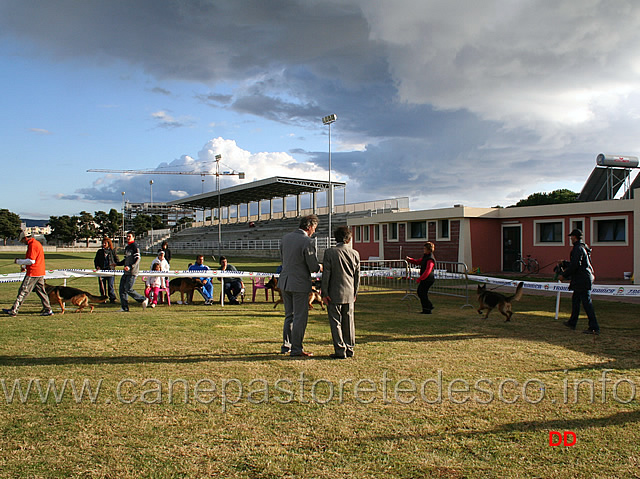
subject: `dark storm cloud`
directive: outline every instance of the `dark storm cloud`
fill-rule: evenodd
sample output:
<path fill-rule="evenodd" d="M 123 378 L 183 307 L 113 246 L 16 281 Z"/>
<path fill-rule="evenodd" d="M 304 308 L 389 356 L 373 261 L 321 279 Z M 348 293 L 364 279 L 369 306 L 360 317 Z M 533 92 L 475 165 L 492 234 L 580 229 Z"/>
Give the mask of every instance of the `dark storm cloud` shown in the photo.
<path fill-rule="evenodd" d="M 336 112 L 340 120 L 334 126 L 336 149 L 359 145 L 355 152 L 336 151 L 334 168 L 359 189 L 355 194 L 412 195 L 422 204 L 469 198 L 468 203 L 501 201 L 537 184 L 551 183 L 569 172 L 575 178 L 586 178 L 600 150 L 623 153 L 640 150 L 635 133 L 640 114 L 638 61 L 640 4 L 629 0 L 583 2 L 578 9 L 572 2 L 489 0 L 484 2 L 470 1 L 397 0 L 393 2 L 288 0 L 169 1 L 163 0 L 56 1 L 6 0 L 0 4 L 0 34 L 27 40 L 39 55 L 43 50 L 61 59 L 82 59 L 91 63 L 128 62 L 160 80 L 201 82 L 210 92 L 196 95 L 199 101 L 279 122 L 317 128 L 319 117 Z M 154 118 L 160 128 L 188 127 L 191 120 L 160 111 Z M 326 166 L 326 155 L 309 153 L 316 164 Z M 217 91 L 224 82 L 227 91 Z"/>

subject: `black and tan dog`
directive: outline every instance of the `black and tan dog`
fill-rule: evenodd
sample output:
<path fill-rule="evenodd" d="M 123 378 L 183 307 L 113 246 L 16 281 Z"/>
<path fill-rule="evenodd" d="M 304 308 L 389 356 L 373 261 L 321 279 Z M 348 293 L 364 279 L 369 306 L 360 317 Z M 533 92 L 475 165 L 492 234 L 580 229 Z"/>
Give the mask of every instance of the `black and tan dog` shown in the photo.
<path fill-rule="evenodd" d="M 109 299 L 108 296 L 95 296 L 85 291 L 76 288 L 65 286 L 54 286 L 45 283 L 45 290 L 48 295 L 51 304 L 57 302 L 61 308 L 61 314 L 65 313 L 64 303 L 69 301 L 78 308 L 74 313 L 78 313 L 88 306 L 90 307 L 90 312 L 93 312 L 94 308 L 93 304 L 105 303 Z"/>
<path fill-rule="evenodd" d="M 264 285 L 266 289 L 271 291 L 272 301 L 273 303 L 275 300 L 275 296 L 276 290 L 279 294 L 281 292 L 280 291 L 277 286 L 278 282 L 278 279 L 274 276 L 272 276 L 269 281 L 264 284 Z"/>
<path fill-rule="evenodd" d="M 317 303 L 321 305 L 322 310 L 326 310 L 324 304 L 322 300 L 321 292 L 319 288 L 321 281 L 314 281 L 312 285 L 312 289 L 309 295 L 308 305 L 310 310 L 314 309 L 313 304 Z M 280 289 L 277 286 L 278 281 L 276 277 L 272 277 L 270 281 L 265 285 L 271 287 L 273 291 L 277 291 L 280 297 L 274 304 L 274 310 L 279 304 L 283 303 L 283 301 Z"/>
<path fill-rule="evenodd" d="M 175 292 L 180 292 L 181 296 L 181 303 L 186 304 L 193 303 L 193 295 L 196 290 L 202 291 L 202 284 L 201 279 L 186 277 L 173 278 L 169 283 L 169 294 L 171 295 Z M 187 301 L 185 301 L 185 293 L 187 296 Z"/>
<path fill-rule="evenodd" d="M 483 319 L 486 319 L 492 310 L 497 307 L 501 314 L 502 314 L 506 317 L 506 321 L 510 321 L 513 313 L 512 310 L 512 302 L 520 300 L 523 294 L 523 282 L 520 282 L 517 287 L 515 294 L 509 296 L 496 292 L 487 290 L 486 284 L 478 285 L 477 291 L 479 304 L 478 313 L 482 314 L 483 309 L 487 311 Z"/>

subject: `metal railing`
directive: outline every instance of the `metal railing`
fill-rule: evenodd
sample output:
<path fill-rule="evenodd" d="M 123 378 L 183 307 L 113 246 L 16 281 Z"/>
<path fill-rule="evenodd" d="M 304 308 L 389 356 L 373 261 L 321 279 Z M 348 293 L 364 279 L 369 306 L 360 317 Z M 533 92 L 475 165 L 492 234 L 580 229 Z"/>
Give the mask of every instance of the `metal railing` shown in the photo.
<path fill-rule="evenodd" d="M 255 240 L 244 240 L 222 241 L 220 244 L 220 250 L 279 250 L 281 239 L 261 240 L 257 239 Z M 200 249 L 204 251 L 209 250 L 218 250 L 218 241 L 174 241 L 170 243 L 172 251 Z M 315 238 L 316 248 L 319 253 L 328 247 L 329 243 L 329 239 L 325 237 Z M 331 243 L 335 244 L 335 240 Z"/>
<path fill-rule="evenodd" d="M 416 280 L 419 276 L 419 269 L 411 266 L 404 260 L 367 260 L 361 262 L 360 293 L 397 291 L 406 293 L 403 298 L 416 297 L 417 284 Z M 465 303 L 461 307 L 471 307 L 469 300 L 468 270 L 466 264 L 461 262 L 455 262 L 437 261 L 435 272 L 436 281 L 429 291 L 432 294 L 438 294 L 463 298 Z"/>
<path fill-rule="evenodd" d="M 464 298 L 465 303 L 461 307 L 472 307 L 469 301 L 469 290 L 468 269 L 465 263 L 461 262 L 436 261 L 436 266 L 435 275 L 436 281 L 429 291 L 431 293 Z"/>
<path fill-rule="evenodd" d="M 364 293 L 386 292 L 393 291 L 403 291 L 407 294 L 411 294 L 411 273 L 407 261 L 403 260 L 363 260 L 360 264 L 360 279 L 359 294 Z"/>

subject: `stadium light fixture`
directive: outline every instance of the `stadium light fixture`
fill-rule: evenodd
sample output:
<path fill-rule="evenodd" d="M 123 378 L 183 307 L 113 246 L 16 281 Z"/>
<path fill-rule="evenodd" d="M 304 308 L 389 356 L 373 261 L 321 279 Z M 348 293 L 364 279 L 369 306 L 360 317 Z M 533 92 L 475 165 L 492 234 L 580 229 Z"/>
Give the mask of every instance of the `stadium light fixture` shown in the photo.
<path fill-rule="evenodd" d="M 328 152 L 329 158 L 328 168 L 329 172 L 329 181 L 328 208 L 328 227 L 329 231 L 328 236 L 328 245 L 331 246 L 332 236 L 332 224 L 333 202 L 333 190 L 331 178 L 332 163 L 331 162 L 331 124 L 337 120 L 337 114 L 332 114 L 322 118 L 323 125 L 327 125 L 329 128 L 329 148 Z"/>

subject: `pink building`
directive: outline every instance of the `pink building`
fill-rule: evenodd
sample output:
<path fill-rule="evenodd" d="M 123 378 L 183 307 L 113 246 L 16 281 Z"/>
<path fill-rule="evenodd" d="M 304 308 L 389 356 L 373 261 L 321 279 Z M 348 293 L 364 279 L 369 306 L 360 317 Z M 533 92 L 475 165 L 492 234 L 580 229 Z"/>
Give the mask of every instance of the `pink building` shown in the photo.
<path fill-rule="evenodd" d="M 517 257 L 530 255 L 538 261 L 543 275 L 552 275 L 555 263 L 561 259 L 568 259 L 571 247 L 568 235 L 573 228 L 580 228 L 584 234 L 583 240 L 593 249 L 592 259 L 598 279 L 622 282 L 626 273 L 632 273 L 637 285 L 640 281 L 640 240 L 637 244 L 634 239 L 640 235 L 640 195 L 633 199 L 622 199 L 539 206 L 503 208 L 475 208 L 458 205 L 451 208 L 378 214 L 368 217 L 349 219 L 348 223 L 354 233 L 354 246 L 363 258 L 400 259 L 407 255 L 415 257 L 422 255 L 422 245 L 427 240 L 436 244 L 436 258 L 443 261 L 465 262 L 469 270 L 479 268 L 484 273 L 511 272 Z"/>

